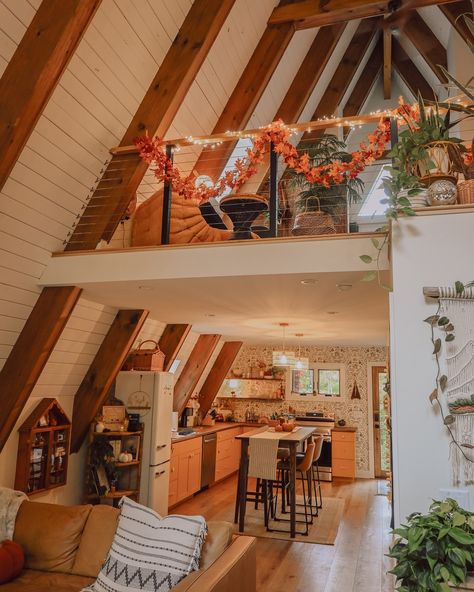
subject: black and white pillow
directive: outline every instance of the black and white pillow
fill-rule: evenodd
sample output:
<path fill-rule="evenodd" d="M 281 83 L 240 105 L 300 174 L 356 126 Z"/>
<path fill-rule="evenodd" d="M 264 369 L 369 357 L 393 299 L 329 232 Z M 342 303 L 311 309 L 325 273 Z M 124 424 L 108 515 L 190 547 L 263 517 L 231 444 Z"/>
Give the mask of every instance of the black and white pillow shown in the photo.
<path fill-rule="evenodd" d="M 198 570 L 201 550 L 207 531 L 207 524 L 202 516 L 171 515 L 163 518 L 149 508 L 139 504 L 128 498 L 123 498 L 121 502 L 121 512 L 112 545 L 96 581 L 82 592 L 132 592 L 136 591 L 167 592 L 193 571 Z"/>

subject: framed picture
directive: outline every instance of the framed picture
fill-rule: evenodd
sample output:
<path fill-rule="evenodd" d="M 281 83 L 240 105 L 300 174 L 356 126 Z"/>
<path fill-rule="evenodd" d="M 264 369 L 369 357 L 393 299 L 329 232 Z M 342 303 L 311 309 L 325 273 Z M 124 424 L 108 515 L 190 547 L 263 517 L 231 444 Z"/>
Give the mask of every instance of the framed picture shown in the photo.
<path fill-rule="evenodd" d="M 110 490 L 110 486 L 104 466 L 97 467 L 91 466 L 91 483 L 97 495 L 104 495 Z"/>
<path fill-rule="evenodd" d="M 126 410 L 124 405 L 116 405 L 112 406 L 103 406 L 102 409 L 103 423 L 105 428 L 114 431 L 119 431 L 119 426 L 123 425 L 126 415 Z"/>

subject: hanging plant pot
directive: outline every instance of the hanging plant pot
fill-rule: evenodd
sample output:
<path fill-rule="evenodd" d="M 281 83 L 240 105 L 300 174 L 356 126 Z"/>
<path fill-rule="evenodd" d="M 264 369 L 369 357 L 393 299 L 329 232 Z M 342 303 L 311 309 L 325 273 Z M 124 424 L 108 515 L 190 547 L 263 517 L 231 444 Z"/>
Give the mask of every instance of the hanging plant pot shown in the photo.
<path fill-rule="evenodd" d="M 456 146 L 450 142 L 436 142 L 430 144 L 425 147 L 428 157 L 418 161 L 416 174 L 421 178 L 422 183 L 428 186 L 435 181 L 441 179 L 455 179 L 454 174 L 454 167 L 452 157 L 452 153 Z"/>
<path fill-rule="evenodd" d="M 428 205 L 427 196 L 427 190 L 423 188 L 418 194 L 414 195 L 409 195 L 407 190 L 403 190 L 399 192 L 399 197 L 406 197 L 409 201 L 411 205 L 412 209 L 417 209 L 425 207 Z"/>

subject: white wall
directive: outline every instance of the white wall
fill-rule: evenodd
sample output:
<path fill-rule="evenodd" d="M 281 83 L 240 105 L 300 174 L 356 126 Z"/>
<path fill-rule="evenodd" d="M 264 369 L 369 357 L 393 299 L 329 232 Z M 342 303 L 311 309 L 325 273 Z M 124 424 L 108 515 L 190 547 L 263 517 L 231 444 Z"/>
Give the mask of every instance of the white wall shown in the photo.
<path fill-rule="evenodd" d="M 474 279 L 471 255 L 474 251 L 474 211 L 467 213 L 454 213 L 422 215 L 409 219 L 404 219 L 393 226 L 393 248 L 392 257 L 394 289 L 391 302 L 391 376 L 393 415 L 394 467 L 394 494 L 396 523 L 402 522 L 408 514 L 415 511 L 426 511 L 432 498 L 439 499 L 440 489 L 450 487 L 451 473 L 449 457 L 449 438 L 436 409 L 431 407 L 428 397 L 434 387 L 435 365 L 432 353 L 429 328 L 422 320 L 435 312 L 437 303 L 424 300 L 423 286 L 452 286 L 456 280 L 467 281 Z M 474 488 L 471 487 L 471 509 L 474 509 Z"/>

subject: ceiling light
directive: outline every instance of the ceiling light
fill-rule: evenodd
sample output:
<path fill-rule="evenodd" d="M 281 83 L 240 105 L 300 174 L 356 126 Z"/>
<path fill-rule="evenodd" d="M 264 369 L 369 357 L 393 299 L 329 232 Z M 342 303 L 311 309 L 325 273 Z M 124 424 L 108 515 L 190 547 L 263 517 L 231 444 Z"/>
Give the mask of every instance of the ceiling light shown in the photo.
<path fill-rule="evenodd" d="M 154 289 L 152 286 L 143 285 L 139 285 L 138 288 L 140 290 L 146 291 L 150 291 Z"/>
<path fill-rule="evenodd" d="M 327 314 L 330 315 L 335 315 L 340 313 L 337 311 L 328 311 Z"/>
<path fill-rule="evenodd" d="M 318 280 L 312 278 L 308 278 L 306 279 L 300 280 L 300 282 L 302 285 L 309 286 L 313 286 L 317 284 Z"/>
<path fill-rule="evenodd" d="M 272 351 L 272 362 L 273 366 L 277 366 L 292 367 L 295 365 L 295 352 L 291 351 L 286 351 L 285 347 L 286 337 L 286 327 L 288 327 L 288 323 L 281 322 L 279 325 L 283 331 L 283 342 L 281 351 Z"/>
<path fill-rule="evenodd" d="M 294 366 L 295 370 L 308 370 L 309 368 L 309 359 L 307 358 L 302 358 L 301 355 L 301 338 L 302 338 L 304 334 L 302 333 L 296 333 L 295 335 L 298 339 L 299 337 L 298 354 Z"/>
<path fill-rule="evenodd" d="M 209 313 L 205 314 L 206 317 L 210 317 L 211 318 L 217 316 L 213 313 Z"/>
<path fill-rule="evenodd" d="M 348 291 L 352 289 L 352 284 L 346 283 L 339 283 L 341 284 L 336 284 L 337 288 L 342 292 Z"/>

